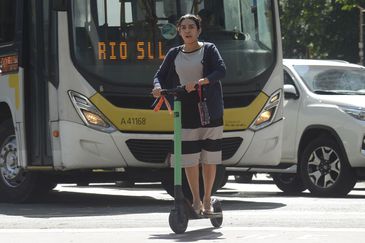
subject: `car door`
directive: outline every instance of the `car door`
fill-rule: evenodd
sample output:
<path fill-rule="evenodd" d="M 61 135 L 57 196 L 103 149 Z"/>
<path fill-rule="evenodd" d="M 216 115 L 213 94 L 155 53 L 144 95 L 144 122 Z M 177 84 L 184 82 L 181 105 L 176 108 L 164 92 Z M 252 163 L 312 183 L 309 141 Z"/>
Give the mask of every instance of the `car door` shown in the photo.
<path fill-rule="evenodd" d="M 298 134 L 297 127 L 298 121 L 298 117 L 300 110 L 300 105 L 302 97 L 299 90 L 298 85 L 289 69 L 284 68 L 284 85 L 293 85 L 295 88 L 297 94 L 296 98 L 292 95 L 289 96 L 288 94 L 284 95 L 284 121 L 283 138 L 282 151 L 281 162 L 292 162 L 297 161 L 296 154 L 297 145 L 298 137 L 297 139 Z"/>

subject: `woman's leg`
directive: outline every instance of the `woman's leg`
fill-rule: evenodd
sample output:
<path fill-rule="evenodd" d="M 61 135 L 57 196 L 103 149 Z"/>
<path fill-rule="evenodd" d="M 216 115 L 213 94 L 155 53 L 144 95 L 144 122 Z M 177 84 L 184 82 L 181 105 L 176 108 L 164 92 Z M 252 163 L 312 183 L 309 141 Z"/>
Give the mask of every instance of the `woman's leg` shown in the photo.
<path fill-rule="evenodd" d="M 210 210 L 211 203 L 211 194 L 213 185 L 215 180 L 216 172 L 216 165 L 214 164 L 207 164 L 203 163 L 203 170 L 204 190 L 204 194 L 203 203 L 204 209 Z"/>
<path fill-rule="evenodd" d="M 186 167 L 185 169 L 185 173 L 192 193 L 193 199 L 193 205 L 196 210 L 201 204 L 200 194 L 199 187 L 199 163 L 198 165 L 190 167 Z"/>

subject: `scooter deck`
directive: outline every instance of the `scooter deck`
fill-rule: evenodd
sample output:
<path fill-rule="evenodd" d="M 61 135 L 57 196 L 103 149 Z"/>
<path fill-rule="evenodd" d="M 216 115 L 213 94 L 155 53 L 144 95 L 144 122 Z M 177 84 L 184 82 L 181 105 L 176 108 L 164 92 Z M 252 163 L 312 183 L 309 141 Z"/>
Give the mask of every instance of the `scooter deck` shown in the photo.
<path fill-rule="evenodd" d="M 205 213 L 199 214 L 199 215 L 194 212 L 196 216 L 196 219 L 209 218 L 207 219 L 216 218 L 221 218 L 223 216 L 222 212 L 216 212 L 209 214 L 203 214 Z"/>
<path fill-rule="evenodd" d="M 208 218 L 206 219 L 217 218 L 221 218 L 223 217 L 223 213 L 221 212 L 215 212 L 208 214 L 204 214 L 203 212 L 200 214 L 198 214 L 196 213 L 188 200 L 185 200 L 185 206 L 188 213 L 188 218 L 191 219 L 201 219 Z"/>

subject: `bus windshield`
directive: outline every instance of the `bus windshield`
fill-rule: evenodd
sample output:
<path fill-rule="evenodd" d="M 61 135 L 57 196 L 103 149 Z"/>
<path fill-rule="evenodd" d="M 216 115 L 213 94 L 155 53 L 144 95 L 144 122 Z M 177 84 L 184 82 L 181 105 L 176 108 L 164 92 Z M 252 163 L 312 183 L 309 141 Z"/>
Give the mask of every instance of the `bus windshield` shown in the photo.
<path fill-rule="evenodd" d="M 216 44 L 227 66 L 227 74 L 224 80 L 224 85 L 234 85 L 253 82 L 251 81 L 274 64 L 276 51 L 275 28 L 274 9 L 272 0 L 177 0 L 73 0 L 71 4 L 72 27 L 71 44 L 74 62 L 78 68 L 100 82 L 118 86 L 151 86 L 152 77 L 169 49 L 182 43 L 175 27 L 177 21 L 180 16 L 189 13 L 198 14 L 202 20 L 202 32 L 200 36 L 201 41 L 212 42 Z"/>

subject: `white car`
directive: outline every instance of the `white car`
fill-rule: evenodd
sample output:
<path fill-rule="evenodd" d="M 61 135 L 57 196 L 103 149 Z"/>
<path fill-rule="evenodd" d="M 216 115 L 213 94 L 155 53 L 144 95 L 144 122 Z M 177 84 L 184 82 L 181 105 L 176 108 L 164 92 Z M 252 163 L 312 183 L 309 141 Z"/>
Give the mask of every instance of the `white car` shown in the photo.
<path fill-rule="evenodd" d="M 364 179 L 365 173 L 365 67 L 342 61 L 284 59 L 284 91 L 285 95 L 284 106 L 284 129 L 282 151 L 281 169 L 272 174 L 275 184 L 285 192 L 300 192 L 307 189 L 316 196 L 345 196 L 351 191 L 358 180 Z"/>

